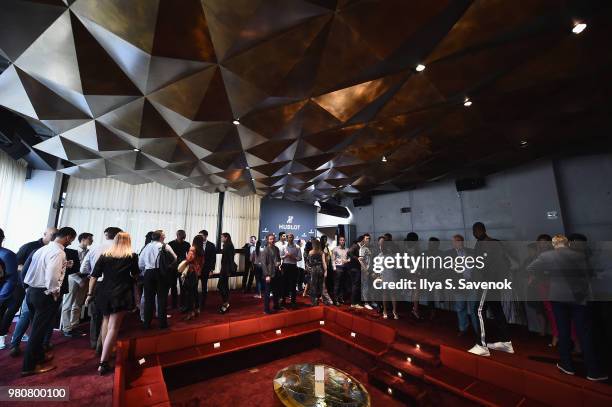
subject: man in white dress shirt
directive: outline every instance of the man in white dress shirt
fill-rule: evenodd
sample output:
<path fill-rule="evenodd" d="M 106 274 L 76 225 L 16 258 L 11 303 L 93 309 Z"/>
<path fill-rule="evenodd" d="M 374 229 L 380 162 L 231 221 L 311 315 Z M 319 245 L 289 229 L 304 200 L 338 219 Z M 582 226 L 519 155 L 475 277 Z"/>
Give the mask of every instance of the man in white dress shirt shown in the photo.
<path fill-rule="evenodd" d="M 54 240 L 34 253 L 29 270 L 24 280 L 24 284 L 28 286 L 26 293 L 26 300 L 32 316 L 32 323 L 31 332 L 23 361 L 22 376 L 48 372 L 56 367 L 42 364 L 52 359 L 52 355 L 45 355 L 43 348 L 43 340 L 55 315 L 60 294 L 60 290 L 64 277 L 67 262 L 64 250 L 76 237 L 76 231 L 69 227 L 65 227 L 56 232 Z"/>
<path fill-rule="evenodd" d="M 169 283 L 166 277 L 162 275 L 159 266 L 160 251 L 163 248 L 174 257 L 175 261 L 178 258 L 170 246 L 164 243 L 165 239 L 165 234 L 161 229 L 153 232 L 152 237 L 152 241 L 146 246 L 142 250 L 139 257 L 139 267 L 144 273 L 144 291 L 145 305 L 143 327 L 149 330 L 153 314 L 155 298 L 157 297 L 157 310 L 159 322 L 159 328 L 164 329 L 168 327 L 166 309 L 169 286 Z"/>
<path fill-rule="evenodd" d="M 109 227 L 104 230 L 105 239 L 100 243 L 90 248 L 81 265 L 80 274 L 84 281 L 85 287 L 89 287 L 89 277 L 91 274 L 99 257 L 112 246 L 115 236 L 123 230 L 117 227 Z M 102 345 L 100 340 L 101 336 L 100 334 L 103 316 L 95 305 L 94 301 L 90 301 L 88 308 L 91 319 L 90 324 L 90 347 L 96 350 L 101 353 Z M 102 280 L 102 277 L 98 279 L 98 281 Z"/>

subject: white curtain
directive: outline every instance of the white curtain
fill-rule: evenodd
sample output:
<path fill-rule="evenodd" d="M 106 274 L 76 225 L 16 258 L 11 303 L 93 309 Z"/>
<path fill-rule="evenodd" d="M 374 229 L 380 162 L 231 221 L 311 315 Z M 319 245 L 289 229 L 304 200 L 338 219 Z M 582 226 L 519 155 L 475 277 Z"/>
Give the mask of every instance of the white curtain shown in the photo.
<path fill-rule="evenodd" d="M 247 241 L 250 235 L 258 236 L 261 197 L 256 195 L 252 195 L 244 197 L 230 192 L 226 192 L 224 198 L 222 226 L 224 230 L 220 231 L 229 233 L 236 249 L 241 248 Z M 242 277 L 230 278 L 230 287 L 234 289 L 241 286 Z M 239 265 L 239 257 L 237 254 L 235 262 Z"/>
<path fill-rule="evenodd" d="M 226 192 L 224 199 L 222 224 L 224 229 L 220 232 L 226 232 L 230 234 L 235 247 L 239 248 L 243 246 L 251 235 L 258 236 L 261 197 L 256 195 L 252 195 L 244 197 L 233 193 Z"/>
<path fill-rule="evenodd" d="M 166 242 L 174 239 L 177 230 L 182 229 L 186 231 L 189 242 L 201 229 L 206 229 L 211 237 L 216 236 L 218 209 L 218 194 L 212 194 L 194 188 L 174 190 L 156 183 L 150 183 L 138 185 L 131 185 L 107 178 L 103 179 L 85 180 L 71 177 L 68 184 L 65 202 L 60 221 L 60 226 L 70 226 L 76 229 L 78 233 L 87 232 L 93 233 L 95 240 L 100 241 L 103 237 L 103 231 L 106 227 L 115 226 L 129 232 L 132 237 L 134 250 L 139 251 L 143 244 L 147 232 L 158 229 L 165 230 L 167 237 Z"/>
<path fill-rule="evenodd" d="M 14 250 L 21 244 L 11 237 L 16 236 L 15 232 L 19 227 L 19 220 L 14 216 L 15 210 L 21 199 L 26 177 L 26 169 L 27 165 L 25 161 L 21 160 L 16 161 L 0 149 L 0 226 L 4 231 L 6 236 L 6 240 L 3 245 L 8 248 Z"/>

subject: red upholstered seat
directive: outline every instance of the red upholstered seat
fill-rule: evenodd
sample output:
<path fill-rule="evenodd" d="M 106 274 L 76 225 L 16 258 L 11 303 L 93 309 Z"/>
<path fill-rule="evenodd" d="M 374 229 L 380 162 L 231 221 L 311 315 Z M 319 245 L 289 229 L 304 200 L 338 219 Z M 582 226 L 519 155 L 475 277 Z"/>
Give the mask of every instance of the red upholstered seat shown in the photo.
<path fill-rule="evenodd" d="M 143 356 L 154 354 L 156 353 L 156 350 L 158 338 L 157 336 L 146 336 L 144 337 L 140 337 L 135 339 L 134 350 L 134 356 L 137 360 Z"/>
<path fill-rule="evenodd" d="M 370 336 L 374 339 L 378 340 L 380 342 L 387 344 L 391 344 L 395 339 L 395 330 L 385 325 L 380 324 L 373 322 L 371 324 L 371 329 Z"/>
<path fill-rule="evenodd" d="M 355 346 L 373 355 L 379 356 L 383 354 L 388 348 L 387 344 L 378 341 L 370 337 L 357 333 L 355 338 L 350 337 L 346 340 L 353 342 Z"/>
<path fill-rule="evenodd" d="M 523 396 L 491 384 L 480 381 L 477 381 L 468 387 L 464 392 L 466 396 L 483 405 L 506 407 L 515 407 L 523 400 Z"/>
<path fill-rule="evenodd" d="M 167 390 L 164 381 L 157 383 L 141 386 L 126 390 L 125 395 L 125 406 L 153 406 L 165 402 L 169 402 Z"/>
<path fill-rule="evenodd" d="M 358 334 L 360 335 L 358 336 L 364 335 L 369 337 L 371 336 L 371 332 L 372 322 L 366 319 L 362 318 L 355 317 L 353 318 L 352 319 L 352 331 Z"/>
<path fill-rule="evenodd" d="M 583 388 L 583 405 L 590 407 L 607 407 L 612 406 L 612 396 L 589 390 Z"/>
<path fill-rule="evenodd" d="M 224 323 L 222 324 L 202 327 L 197 329 L 195 343 L 197 345 L 222 341 L 228 339 L 230 335 L 229 323 Z"/>
<path fill-rule="evenodd" d="M 159 337 L 157 342 L 156 351 L 159 354 L 172 351 L 186 348 L 195 346 L 196 342 L 196 330 L 192 329 L 183 330 L 169 333 Z"/>
<path fill-rule="evenodd" d="M 280 313 L 278 314 L 270 315 L 260 318 L 260 328 L 261 332 L 264 332 L 272 330 L 281 329 L 286 327 L 288 318 L 286 313 Z M 306 318 L 309 315 L 306 313 Z"/>
<path fill-rule="evenodd" d="M 515 393 L 524 394 L 524 382 L 525 378 L 523 370 L 504 364 L 495 361 L 488 358 L 482 358 L 477 358 L 478 373 L 478 377 L 481 381 L 486 382 Z"/>
<path fill-rule="evenodd" d="M 287 333 L 287 334 L 295 336 L 295 335 L 299 335 L 317 331 L 324 326 L 320 325 L 319 319 L 314 321 L 307 322 L 297 325 L 290 326 L 284 329 Z"/>
<path fill-rule="evenodd" d="M 425 374 L 425 380 L 428 382 L 441 387 L 458 394 L 462 394 L 464 390 L 475 382 L 474 378 L 444 366 L 428 369 Z"/>
<path fill-rule="evenodd" d="M 306 323 L 312 320 L 310 309 L 303 309 L 295 311 L 288 313 L 281 313 L 276 315 L 282 315 L 286 316 L 287 324 L 288 326 Z"/>
<path fill-rule="evenodd" d="M 350 314 L 345 312 L 339 311 L 338 311 L 336 315 L 336 319 L 335 322 L 339 325 L 347 329 L 351 330 L 353 326 L 353 316 Z"/>
<path fill-rule="evenodd" d="M 328 307 L 316 306 L 318 307 L 312 307 L 308 308 L 311 320 L 321 320 L 325 319 L 325 308 L 330 308 Z"/>
<path fill-rule="evenodd" d="M 199 359 L 201 356 L 199 351 L 197 347 L 190 347 L 159 354 L 159 360 L 161 365 L 165 367 L 177 365 L 191 361 Z"/>
<path fill-rule="evenodd" d="M 477 356 L 468 352 L 452 348 L 445 345 L 440 345 L 440 358 L 442 365 L 475 378 L 478 377 L 478 363 Z"/>
<path fill-rule="evenodd" d="M 550 378 L 531 372 L 525 370 L 525 391 L 524 395 L 528 398 L 545 404 L 557 406 L 578 406 L 582 405 L 582 389 L 578 387 Z"/>
<path fill-rule="evenodd" d="M 322 308 L 324 311 L 324 316 L 326 321 L 331 322 L 336 322 L 336 317 L 339 311 L 335 308 L 329 307 L 319 307 L 317 308 Z"/>
<path fill-rule="evenodd" d="M 332 336 L 347 337 L 350 335 L 350 329 L 348 329 L 336 323 L 326 321 L 325 325 L 322 327 L 322 331 Z"/>
<path fill-rule="evenodd" d="M 164 380 L 162 371 L 161 366 L 157 365 L 152 367 L 126 369 L 125 382 L 125 388 L 131 388 L 156 383 Z"/>
<path fill-rule="evenodd" d="M 255 334 L 261 332 L 260 323 L 260 318 L 256 319 L 249 319 L 237 321 L 231 321 L 229 325 L 229 330 L 230 338 L 235 338 Z"/>

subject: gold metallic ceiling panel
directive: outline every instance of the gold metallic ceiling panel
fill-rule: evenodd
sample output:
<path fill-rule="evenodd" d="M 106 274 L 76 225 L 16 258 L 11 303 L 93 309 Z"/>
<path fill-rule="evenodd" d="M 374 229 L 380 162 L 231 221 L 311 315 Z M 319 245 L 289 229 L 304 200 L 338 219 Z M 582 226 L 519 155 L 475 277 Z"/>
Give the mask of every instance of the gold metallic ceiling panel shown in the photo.
<path fill-rule="evenodd" d="M 93 178 L 109 177 L 133 184 L 156 182 L 174 188 L 197 187 L 207 192 L 232 191 L 241 194 L 255 193 L 294 200 L 326 199 L 338 194 L 347 195 L 408 188 L 462 170 L 493 171 L 540 156 L 579 139 L 571 132 L 607 135 L 612 130 L 608 108 L 612 91 L 612 55 L 609 51 L 611 4 L 592 0 L 432 0 L 30 0 L 4 0 L 0 2 L 0 105 L 54 135 L 34 147 L 61 159 L 58 169 L 74 177 Z M 573 22 L 582 18 L 590 25 L 578 36 L 571 32 Z M 519 147 L 528 140 L 530 149 Z"/>

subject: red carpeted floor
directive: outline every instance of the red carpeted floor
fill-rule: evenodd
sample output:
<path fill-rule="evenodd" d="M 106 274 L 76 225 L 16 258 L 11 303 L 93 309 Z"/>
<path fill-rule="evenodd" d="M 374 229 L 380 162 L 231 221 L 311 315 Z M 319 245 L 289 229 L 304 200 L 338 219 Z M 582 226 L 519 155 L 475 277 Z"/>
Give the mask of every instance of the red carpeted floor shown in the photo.
<path fill-rule="evenodd" d="M 7 349 L 0 352 L 0 364 L 2 371 L 0 378 L 0 385 L 29 386 L 69 386 L 71 405 L 107 406 L 111 404 L 113 380 L 112 375 L 100 377 L 96 371 L 98 361 L 93 351 L 88 348 L 89 337 L 74 339 L 64 338 L 56 331 L 53 342 L 55 346 L 53 352 L 55 358 L 53 362 L 58 368 L 53 371 L 42 375 L 20 378 L 22 358 L 11 358 Z M 573 377 L 559 374 L 555 366 L 557 354 L 555 350 L 548 347 L 548 339 L 528 332 L 522 327 L 512 326 L 512 336 L 516 354 L 510 355 L 494 351 L 491 357 L 498 361 L 522 367 L 556 379 L 593 389 L 606 394 L 612 394 L 612 386 L 605 383 L 591 383 L 580 377 Z M 373 312 L 365 310 L 356 311 L 362 316 L 379 320 L 397 329 L 398 334 L 417 339 L 421 338 L 430 343 L 442 343 L 461 349 L 467 349 L 473 345 L 474 339 L 469 337 L 456 337 L 456 315 L 451 312 L 439 312 L 433 321 L 416 321 L 406 317 L 409 304 L 402 304 L 400 311 L 401 320 L 383 320 Z M 216 324 L 229 321 L 251 318 L 263 315 L 262 301 L 246 294 L 231 292 L 231 310 L 224 316 L 216 312 L 220 301 L 216 292 L 211 292 L 206 309 L 198 318 L 192 321 L 183 321 L 183 315 L 174 310 L 168 312 L 173 315 L 169 320 L 170 330 L 178 330 L 188 327 Z M 157 328 L 146 331 L 141 328 L 137 314 L 130 314 L 126 319 L 120 337 L 125 338 L 160 334 Z M 299 297 L 298 308 L 307 307 L 306 298 Z M 5 403 L 1 405 L 9 405 L 23 406 L 23 403 Z M 221 384 L 227 377 L 217 379 Z M 350 309 L 343 305 L 344 310 Z M 232 389 L 230 380 L 228 386 Z M 87 329 L 86 323 L 83 328 Z"/>
<path fill-rule="evenodd" d="M 315 349 L 261 365 L 253 369 L 244 370 L 188 386 L 183 387 L 170 392 L 170 399 L 173 407 L 194 407 L 198 406 L 215 407 L 240 406 L 257 406 L 262 407 L 282 405 L 278 400 L 273 390 L 272 381 L 278 371 L 287 366 L 298 363 L 322 363 L 334 366 L 348 373 L 365 385 L 370 395 L 372 406 L 398 407 L 404 405 L 379 390 L 367 384 L 367 373 L 363 370 L 356 367 L 344 359 L 320 349 Z"/>

